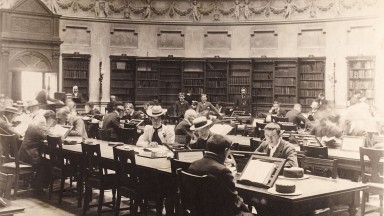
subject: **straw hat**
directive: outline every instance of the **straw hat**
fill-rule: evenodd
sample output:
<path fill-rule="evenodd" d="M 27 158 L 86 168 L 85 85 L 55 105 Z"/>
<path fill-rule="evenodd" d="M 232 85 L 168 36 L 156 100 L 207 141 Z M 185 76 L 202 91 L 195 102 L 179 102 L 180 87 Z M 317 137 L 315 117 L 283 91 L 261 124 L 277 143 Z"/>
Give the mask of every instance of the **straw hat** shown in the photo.
<path fill-rule="evenodd" d="M 164 115 L 167 111 L 167 109 L 162 109 L 162 107 L 160 106 L 152 106 L 150 109 L 149 107 L 147 111 L 146 111 L 148 116 L 153 117 L 158 117 Z"/>
<path fill-rule="evenodd" d="M 36 100 L 29 100 L 31 101 L 27 101 L 25 106 L 27 107 L 31 107 L 40 105 L 40 103 Z"/>
<path fill-rule="evenodd" d="M 207 119 L 205 116 L 200 116 L 202 117 L 199 117 L 193 120 L 192 123 L 193 124 L 190 128 L 190 130 L 194 131 L 195 130 L 199 130 L 212 124 L 212 121 Z"/>
<path fill-rule="evenodd" d="M 18 107 L 25 107 L 26 105 L 27 104 L 23 101 L 18 101 L 15 103 L 13 103 L 13 106 Z"/>
<path fill-rule="evenodd" d="M 7 112 L 10 113 L 17 114 L 18 115 L 22 113 L 16 108 L 11 106 L 6 106 L 4 112 L 7 113 Z"/>

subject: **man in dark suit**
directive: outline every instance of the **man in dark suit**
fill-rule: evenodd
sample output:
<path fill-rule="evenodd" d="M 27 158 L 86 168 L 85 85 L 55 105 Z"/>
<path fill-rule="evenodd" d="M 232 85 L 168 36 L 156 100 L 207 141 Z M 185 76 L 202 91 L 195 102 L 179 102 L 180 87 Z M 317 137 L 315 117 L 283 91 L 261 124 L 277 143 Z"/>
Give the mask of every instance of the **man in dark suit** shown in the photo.
<path fill-rule="evenodd" d="M 199 113 L 206 110 L 210 111 L 214 111 L 218 116 L 222 116 L 222 114 L 217 110 L 215 106 L 212 105 L 212 103 L 207 101 L 207 95 L 205 94 L 201 94 L 201 102 L 198 102 L 197 108 L 196 109 L 197 113 Z"/>
<path fill-rule="evenodd" d="M 74 87 L 73 85 L 72 100 L 75 101 L 77 103 L 83 103 L 85 101 L 81 93 L 79 93 L 78 88 L 79 87 L 75 85 Z"/>
<path fill-rule="evenodd" d="M 106 111 L 109 113 L 113 112 L 115 110 L 116 102 L 116 96 L 112 95 L 110 97 L 110 102 L 107 104 Z"/>
<path fill-rule="evenodd" d="M 174 107 L 174 116 L 178 116 L 182 118 L 186 110 L 189 109 L 190 105 L 188 101 L 185 100 L 185 97 L 183 92 L 180 92 L 179 95 L 179 100 L 175 102 Z"/>
<path fill-rule="evenodd" d="M 135 112 L 134 107 L 132 103 L 125 103 L 124 106 L 124 116 L 120 119 L 123 120 L 140 119 L 142 119 L 142 113 L 140 111 L 136 111 Z"/>
<path fill-rule="evenodd" d="M 246 88 L 241 88 L 241 95 L 237 97 L 236 98 L 234 104 L 235 110 L 238 111 L 244 111 L 248 114 L 249 113 L 251 113 L 251 97 L 247 95 Z"/>
<path fill-rule="evenodd" d="M 317 101 L 319 105 L 318 110 L 323 111 L 328 109 L 327 100 L 326 101 L 325 96 L 323 92 L 322 92 L 318 94 L 318 98 L 315 100 Z"/>
<path fill-rule="evenodd" d="M 285 116 L 287 119 L 288 117 L 288 121 L 293 123 L 299 127 L 302 124 L 306 124 L 308 121 L 308 119 L 304 117 L 304 116 L 301 112 L 301 105 L 299 104 L 295 104 L 292 110 L 288 111 Z"/>
<path fill-rule="evenodd" d="M 264 131 L 265 136 L 266 140 L 260 144 L 260 146 L 254 151 L 258 152 L 267 153 L 267 156 L 285 159 L 287 160 L 285 166 L 288 167 L 297 167 L 298 165 L 297 158 L 297 154 L 295 149 L 290 143 L 286 141 L 281 138 L 281 130 L 279 125 L 275 123 L 270 123 L 265 126 Z"/>
<path fill-rule="evenodd" d="M 283 117 L 287 114 L 286 113 L 280 106 L 280 103 L 278 101 L 274 101 L 272 108 L 269 111 L 269 112 L 271 115 L 275 115 L 279 117 Z"/>
<path fill-rule="evenodd" d="M 194 139 L 194 136 L 193 131 L 190 130 L 191 125 L 192 127 L 192 122 L 197 116 L 197 115 L 196 111 L 192 109 L 188 109 L 185 113 L 184 115 L 184 119 L 181 121 L 179 123 L 175 128 L 175 135 L 183 135 L 187 136 L 187 140 L 186 138 L 187 143 L 184 144 L 189 144 L 191 139 Z"/>
<path fill-rule="evenodd" d="M 213 210 L 209 215 L 216 216 L 235 216 L 242 215 L 246 216 L 254 214 L 248 213 L 248 209 L 236 190 L 232 173 L 224 164 L 225 159 L 226 159 L 231 142 L 222 135 L 214 134 L 209 138 L 207 143 L 208 149 L 203 158 L 192 163 L 189 168 L 188 172 L 195 175 L 207 175 L 216 179 L 217 183 L 214 187 L 210 187 L 208 193 L 213 196 L 207 200 L 209 201 L 208 206 L 211 206 Z"/>
<path fill-rule="evenodd" d="M 109 130 L 110 132 L 110 136 L 111 140 L 118 140 L 118 131 L 120 127 L 120 118 L 123 114 L 124 110 L 124 107 L 121 105 L 117 105 L 115 109 L 111 112 L 106 115 L 105 116 L 103 122 L 102 129 L 105 130 Z"/>

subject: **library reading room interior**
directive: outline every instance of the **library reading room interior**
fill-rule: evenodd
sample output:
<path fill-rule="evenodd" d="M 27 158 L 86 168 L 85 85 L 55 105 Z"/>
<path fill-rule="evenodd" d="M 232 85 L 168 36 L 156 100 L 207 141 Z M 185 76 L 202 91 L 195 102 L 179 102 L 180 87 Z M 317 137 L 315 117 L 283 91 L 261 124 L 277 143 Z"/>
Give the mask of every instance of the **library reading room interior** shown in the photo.
<path fill-rule="evenodd" d="M 384 96 L 384 1 L 380 0 L 0 0 L 0 215 L 137 215 L 202 216 L 302 216 L 384 215 Z"/>

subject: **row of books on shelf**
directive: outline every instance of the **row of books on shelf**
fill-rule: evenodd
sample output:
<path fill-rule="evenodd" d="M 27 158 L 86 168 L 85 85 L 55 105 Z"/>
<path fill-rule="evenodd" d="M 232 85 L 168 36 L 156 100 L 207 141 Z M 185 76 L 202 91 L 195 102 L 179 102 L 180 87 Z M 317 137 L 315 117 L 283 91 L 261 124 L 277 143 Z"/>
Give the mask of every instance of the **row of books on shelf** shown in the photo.
<path fill-rule="evenodd" d="M 228 89 L 228 93 L 236 94 L 240 94 L 242 86 L 229 86 Z"/>
<path fill-rule="evenodd" d="M 210 88 L 207 87 L 206 90 L 206 92 L 208 95 L 213 94 L 224 94 L 228 93 L 226 91 L 226 89 Z"/>
<path fill-rule="evenodd" d="M 275 85 L 284 85 L 295 86 L 296 84 L 296 79 L 294 78 L 275 78 Z"/>
<path fill-rule="evenodd" d="M 274 69 L 274 65 L 272 63 L 270 64 L 255 63 L 254 65 L 253 63 L 253 70 L 272 70 Z"/>
<path fill-rule="evenodd" d="M 257 95 L 272 96 L 273 94 L 273 93 L 272 89 L 252 89 L 252 95 Z"/>
<path fill-rule="evenodd" d="M 178 100 L 178 95 L 160 95 L 159 97 L 160 101 L 164 102 L 169 101 L 174 102 Z"/>
<path fill-rule="evenodd" d="M 300 74 L 299 77 L 300 79 L 307 80 L 320 80 L 324 79 L 324 74 Z"/>
<path fill-rule="evenodd" d="M 181 89 L 181 83 L 179 82 L 174 82 L 171 81 L 167 82 L 160 82 L 159 87 L 164 88 L 168 88 L 173 89 L 178 88 L 176 89 Z"/>
<path fill-rule="evenodd" d="M 246 64 L 245 62 L 231 62 L 230 65 L 230 70 L 238 70 L 236 69 L 241 70 L 250 69 L 251 64 L 250 66 L 250 64 Z"/>
<path fill-rule="evenodd" d="M 194 79 L 199 78 L 204 79 L 204 73 L 199 73 L 201 72 L 197 73 L 193 73 L 189 72 L 188 73 L 184 73 L 184 75 L 183 73 L 184 79 L 188 79 L 192 78 Z"/>
<path fill-rule="evenodd" d="M 373 69 L 368 69 L 370 70 L 350 70 L 350 72 L 349 73 L 351 78 L 374 78 L 374 73 Z"/>
<path fill-rule="evenodd" d="M 324 86 L 324 82 L 322 81 L 300 81 L 300 88 L 323 88 Z"/>
<path fill-rule="evenodd" d="M 249 85 L 249 81 L 250 81 L 249 77 L 230 77 L 228 81 L 228 84 L 231 85 Z"/>
<path fill-rule="evenodd" d="M 232 70 L 231 72 L 230 70 L 231 76 L 232 77 L 249 77 L 249 73 L 250 75 L 249 71 L 240 71 Z"/>
<path fill-rule="evenodd" d="M 257 103 L 264 104 L 271 104 L 272 107 L 273 99 L 274 98 L 264 97 L 259 97 L 255 96 L 257 97 L 252 101 L 257 104 Z"/>
<path fill-rule="evenodd" d="M 112 71 L 111 76 L 111 78 L 114 79 L 129 79 L 133 80 L 134 78 L 134 74 L 132 73 L 113 73 Z"/>
<path fill-rule="evenodd" d="M 253 82 L 253 87 L 256 88 L 272 88 L 273 84 L 272 82 Z"/>
<path fill-rule="evenodd" d="M 167 77 L 163 76 L 160 76 L 160 81 L 173 82 L 179 82 L 181 81 L 180 77 L 176 76 L 165 76 Z"/>
<path fill-rule="evenodd" d="M 276 76 L 292 77 L 296 77 L 297 75 L 297 69 L 295 68 L 287 68 L 289 69 L 281 70 L 276 70 L 275 75 Z"/>
<path fill-rule="evenodd" d="M 226 88 L 227 86 L 227 82 L 225 81 L 208 81 L 206 82 L 207 86 L 207 87 L 212 88 Z"/>
<path fill-rule="evenodd" d="M 312 97 L 316 98 L 321 91 L 322 90 L 301 90 L 300 93 L 300 97 Z"/>
<path fill-rule="evenodd" d="M 160 76 L 156 73 L 150 73 L 140 72 L 142 73 L 138 73 L 138 79 L 158 79 L 159 77 Z"/>
<path fill-rule="evenodd" d="M 130 88 L 134 88 L 134 81 L 118 81 L 112 80 L 111 83 L 111 87 L 116 88 L 121 87 Z"/>
<path fill-rule="evenodd" d="M 136 101 L 153 101 L 154 97 L 154 95 L 136 95 Z"/>
<path fill-rule="evenodd" d="M 136 94 L 141 95 L 158 95 L 159 92 L 158 89 L 154 88 L 156 89 L 136 89 Z"/>
<path fill-rule="evenodd" d="M 325 63 L 323 62 L 315 62 L 315 63 L 308 65 L 300 65 L 300 72 L 303 73 L 309 73 L 314 72 L 318 73 L 316 72 L 324 73 L 325 69 Z"/>
<path fill-rule="evenodd" d="M 287 94 L 289 95 L 296 94 L 296 87 L 275 87 L 274 89 L 274 93 L 277 94 Z"/>
<path fill-rule="evenodd" d="M 316 97 L 312 98 L 301 98 L 299 101 L 301 105 L 309 105 L 314 101 Z"/>
<path fill-rule="evenodd" d="M 200 87 L 199 88 L 193 87 L 195 88 L 186 88 L 186 91 L 189 91 L 190 90 L 193 95 L 199 95 L 204 93 L 204 88 Z"/>
<path fill-rule="evenodd" d="M 111 88 L 111 90 L 110 94 L 114 95 L 117 94 L 125 94 L 134 95 L 134 90 L 132 89 L 127 89 L 115 88 Z"/>
<path fill-rule="evenodd" d="M 209 102 L 210 101 L 216 103 L 220 101 L 221 102 L 225 102 L 227 100 L 226 96 L 222 96 L 208 95 Z"/>
<path fill-rule="evenodd" d="M 202 80 L 184 80 L 184 85 L 197 86 L 204 86 L 204 81 Z"/>
<path fill-rule="evenodd" d="M 69 69 L 69 70 L 73 69 L 77 70 L 75 69 L 82 70 L 88 70 L 89 68 L 89 63 L 86 59 L 86 61 L 74 60 L 69 60 L 71 61 L 64 60 L 63 63 L 63 68 L 64 70 Z"/>
<path fill-rule="evenodd" d="M 279 101 L 281 103 L 286 103 L 293 104 L 297 102 L 297 100 L 295 96 L 278 96 L 280 97 L 276 97 L 275 100 Z"/>
<path fill-rule="evenodd" d="M 186 72 L 192 71 L 196 72 L 194 71 L 199 71 L 203 72 L 204 70 L 204 64 L 200 63 L 188 62 L 184 62 L 183 71 Z"/>
<path fill-rule="evenodd" d="M 273 79 L 273 74 L 271 73 L 253 73 L 252 75 L 253 79 Z"/>
<path fill-rule="evenodd" d="M 139 88 L 142 87 L 148 87 L 146 88 L 151 87 L 158 87 L 158 81 L 139 81 L 138 80 L 137 85 Z"/>
<path fill-rule="evenodd" d="M 353 69 L 361 69 L 359 68 L 371 69 L 375 68 L 375 61 L 371 60 L 361 61 L 363 60 L 359 60 L 355 61 L 350 61 L 350 67 Z"/>
<path fill-rule="evenodd" d="M 141 64 L 139 63 L 138 67 L 137 65 L 137 70 L 140 71 L 157 71 L 158 67 L 158 65 L 156 64 Z"/>
<path fill-rule="evenodd" d="M 88 80 L 78 80 L 73 79 L 69 80 L 63 80 L 63 87 L 70 87 L 71 89 L 71 91 L 68 92 L 72 92 L 72 88 L 75 85 L 79 87 L 80 88 L 84 88 L 88 89 Z"/>
<path fill-rule="evenodd" d="M 207 71 L 206 74 L 207 78 L 226 78 L 226 74 L 225 72 L 213 71 Z"/>
<path fill-rule="evenodd" d="M 71 70 L 65 70 L 64 73 L 64 78 L 83 78 L 83 79 L 87 78 L 88 71 Z"/>
<path fill-rule="evenodd" d="M 349 83 L 349 88 L 354 89 L 373 89 L 374 87 L 374 82 L 369 80 L 350 80 Z"/>
<path fill-rule="evenodd" d="M 128 64 L 125 62 L 117 62 L 113 61 L 112 63 L 111 61 L 111 68 L 113 69 L 128 70 L 134 70 L 135 68 L 134 69 L 133 64 Z"/>

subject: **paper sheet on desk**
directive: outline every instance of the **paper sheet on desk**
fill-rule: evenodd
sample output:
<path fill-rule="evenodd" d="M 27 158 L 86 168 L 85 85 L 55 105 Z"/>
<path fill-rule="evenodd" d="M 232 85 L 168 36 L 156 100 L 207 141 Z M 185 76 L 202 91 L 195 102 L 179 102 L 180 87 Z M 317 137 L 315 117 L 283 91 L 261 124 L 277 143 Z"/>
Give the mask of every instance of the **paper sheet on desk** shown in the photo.
<path fill-rule="evenodd" d="M 211 132 L 216 134 L 225 135 L 226 135 L 234 128 L 229 125 L 223 124 L 217 124 L 213 125 L 210 129 Z"/>

